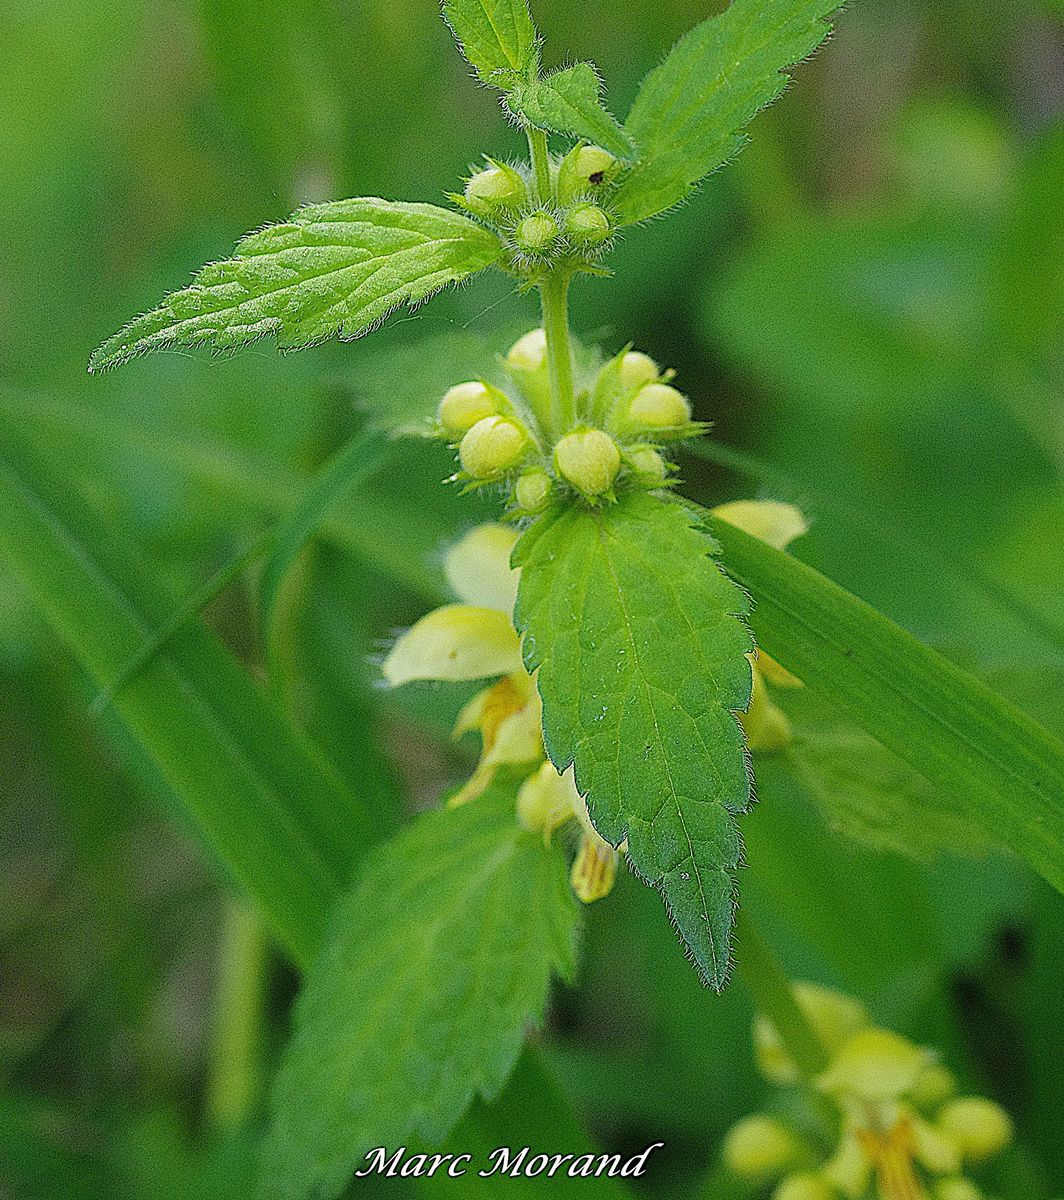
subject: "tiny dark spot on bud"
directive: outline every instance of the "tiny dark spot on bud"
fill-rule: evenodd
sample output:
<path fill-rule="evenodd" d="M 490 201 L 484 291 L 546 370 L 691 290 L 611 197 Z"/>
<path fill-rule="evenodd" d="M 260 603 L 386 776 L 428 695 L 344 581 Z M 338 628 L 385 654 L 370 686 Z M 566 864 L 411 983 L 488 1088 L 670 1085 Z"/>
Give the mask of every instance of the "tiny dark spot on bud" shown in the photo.
<path fill-rule="evenodd" d="M 593 184 L 597 185 L 602 183 L 604 179 L 604 171 L 595 171 L 589 177 L 589 181 Z"/>

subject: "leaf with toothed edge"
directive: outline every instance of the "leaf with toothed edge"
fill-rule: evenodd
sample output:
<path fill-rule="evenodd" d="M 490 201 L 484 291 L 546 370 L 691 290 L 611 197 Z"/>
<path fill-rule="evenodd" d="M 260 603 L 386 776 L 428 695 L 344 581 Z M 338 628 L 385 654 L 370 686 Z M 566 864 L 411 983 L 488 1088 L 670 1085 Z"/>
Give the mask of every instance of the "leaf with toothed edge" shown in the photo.
<path fill-rule="evenodd" d="M 602 103 L 600 77 L 591 63 L 581 63 L 541 79 L 519 84 L 507 98 L 506 107 L 515 115 L 540 128 L 585 139 L 597 144 L 620 160 L 632 160 L 635 156 L 635 147 L 631 137 Z"/>
<path fill-rule="evenodd" d="M 506 90 L 514 86 L 538 61 L 536 32 L 526 0 L 443 0 L 443 14 L 462 53 L 483 83 Z"/>
<path fill-rule="evenodd" d="M 702 22 L 681 38 L 663 62 L 643 82 L 624 126 L 640 149 L 640 161 L 628 172 L 612 202 L 623 225 L 645 220 L 681 202 L 700 180 L 732 158 L 744 142 L 743 128 L 761 109 L 777 99 L 790 81 L 784 71 L 811 54 L 831 30 L 826 18 L 839 7 L 839 0 L 734 0 L 725 11 Z"/>
<path fill-rule="evenodd" d="M 138 318 L 102 345 L 90 358 L 90 372 L 116 366 L 140 354 L 163 348 L 205 346 L 224 351 L 273 334 L 283 350 L 315 345 L 330 338 L 353 339 L 375 327 L 400 305 L 413 307 L 447 285 L 455 283 L 497 262 L 503 253 L 499 239 L 466 217 L 433 205 L 359 198 L 303 207 L 289 221 L 267 227 L 242 239 L 232 259 L 204 266 L 191 286 L 168 297 L 158 308 Z"/>
<path fill-rule="evenodd" d="M 754 646 L 744 619 L 749 599 L 713 562 L 717 547 L 685 504 L 632 492 L 615 503 L 596 509 L 576 504 L 544 514 L 521 536 L 512 560 L 522 571 L 515 621 L 522 634 L 526 667 L 538 672 L 547 752 L 560 770 L 572 763 L 596 828 L 614 846 L 627 838 L 629 862 L 646 881 L 661 888 L 670 913 L 703 978 L 718 989 L 726 980 L 734 902 L 734 873 L 742 854 L 735 816 L 750 806 L 751 784 L 748 757 L 736 713 L 749 705 L 752 672 L 745 656 Z"/>

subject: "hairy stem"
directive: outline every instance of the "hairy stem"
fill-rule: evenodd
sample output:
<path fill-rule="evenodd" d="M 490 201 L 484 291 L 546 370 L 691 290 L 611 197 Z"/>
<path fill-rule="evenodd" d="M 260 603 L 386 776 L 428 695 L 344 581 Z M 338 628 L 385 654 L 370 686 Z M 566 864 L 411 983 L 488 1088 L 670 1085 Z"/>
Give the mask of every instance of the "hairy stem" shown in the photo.
<path fill-rule="evenodd" d="M 218 953 L 218 980 L 214 1004 L 214 1029 L 212 1063 L 206 1103 L 211 1124 L 220 1131 L 232 1131 L 241 1127 L 253 1113 L 258 1100 L 261 1069 L 261 1035 L 263 1018 L 267 946 L 265 930 L 257 914 L 245 904 L 234 899 L 227 903 Z"/>
<path fill-rule="evenodd" d="M 736 916 L 736 952 L 737 972 L 750 993 L 760 1013 L 772 1023 L 788 1053 L 806 1079 L 810 1080 L 824 1071 L 828 1064 L 827 1056 L 818 1036 L 797 1001 L 791 983 L 781 965 L 767 945 L 743 907 Z"/>
<path fill-rule="evenodd" d="M 528 126 L 527 134 L 534 180 L 536 202 L 542 205 L 551 201 L 551 184 L 547 132 Z"/>

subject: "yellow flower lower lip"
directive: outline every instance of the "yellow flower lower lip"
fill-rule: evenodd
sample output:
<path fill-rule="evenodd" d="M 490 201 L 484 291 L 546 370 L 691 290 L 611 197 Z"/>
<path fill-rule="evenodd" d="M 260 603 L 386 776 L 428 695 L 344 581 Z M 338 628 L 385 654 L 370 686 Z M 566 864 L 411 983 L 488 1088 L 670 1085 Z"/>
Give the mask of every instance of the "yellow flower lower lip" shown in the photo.
<path fill-rule="evenodd" d="M 430 612 L 399 638 L 382 666 L 382 672 L 389 685 L 396 686 L 413 681 L 460 682 L 513 674 L 523 670 L 520 642 L 509 616 L 498 610 L 467 605 L 448 605 Z"/>

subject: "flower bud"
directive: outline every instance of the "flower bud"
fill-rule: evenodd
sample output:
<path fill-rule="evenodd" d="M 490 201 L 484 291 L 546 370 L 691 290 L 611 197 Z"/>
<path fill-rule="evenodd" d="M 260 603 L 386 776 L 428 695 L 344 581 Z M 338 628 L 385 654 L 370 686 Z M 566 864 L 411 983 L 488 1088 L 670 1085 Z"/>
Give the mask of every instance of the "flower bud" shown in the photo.
<path fill-rule="evenodd" d="M 570 874 L 570 883 L 577 898 L 584 904 L 590 904 L 609 895 L 615 883 L 619 856 L 616 850 L 592 829 L 583 834 Z"/>
<path fill-rule="evenodd" d="M 835 1200 L 837 1193 L 827 1182 L 817 1175 L 810 1173 L 804 1173 L 786 1178 L 773 1193 L 772 1200 Z"/>
<path fill-rule="evenodd" d="M 657 364 L 646 354 L 636 351 L 627 351 L 622 355 L 619 365 L 618 380 L 621 391 L 626 395 L 658 380 L 660 372 Z"/>
<path fill-rule="evenodd" d="M 650 447 L 644 446 L 638 446 L 628 452 L 626 456 L 626 462 L 631 472 L 640 483 L 654 487 L 659 486 L 664 482 L 667 475 L 667 467 L 665 461 L 659 452 Z"/>
<path fill-rule="evenodd" d="M 933 1063 L 924 1070 L 908 1096 L 914 1105 L 926 1111 L 935 1110 L 955 1095 L 956 1085 L 953 1075 L 946 1067 L 938 1063 Z"/>
<path fill-rule="evenodd" d="M 515 242 L 520 249 L 531 254 L 543 254 L 550 250 L 558 237 L 559 231 L 558 225 L 554 218 L 548 213 L 540 211 L 525 217 L 518 225 L 514 235 Z"/>
<path fill-rule="evenodd" d="M 800 1144 L 792 1131 L 776 1118 L 766 1115 L 756 1114 L 745 1118 L 732 1127 L 726 1136 L 722 1148 L 722 1156 L 727 1167 L 736 1175 L 754 1184 L 767 1183 L 785 1174 L 799 1159 L 801 1152 Z"/>
<path fill-rule="evenodd" d="M 632 426 L 654 430 L 666 429 L 681 426 L 690 421 L 691 413 L 688 401 L 677 389 L 667 384 L 651 383 L 640 390 L 633 399 L 629 408 L 629 419 Z"/>
<path fill-rule="evenodd" d="M 977 1097 L 964 1097 L 951 1102 L 939 1113 L 938 1124 L 941 1132 L 957 1145 L 963 1158 L 972 1162 L 980 1162 L 996 1155 L 1011 1142 L 1013 1134 L 1012 1123 L 1007 1113 L 993 1101 Z"/>
<path fill-rule="evenodd" d="M 492 388 L 477 380 L 454 385 L 446 392 L 439 405 L 438 414 L 439 423 L 449 435 L 462 435 L 483 418 L 497 414 L 499 410 L 498 397 Z"/>
<path fill-rule="evenodd" d="M 829 1068 L 818 1081 L 821 1090 L 868 1103 L 896 1101 L 910 1090 L 930 1060 L 930 1053 L 889 1030 L 871 1028 L 856 1033 L 845 1042 L 833 1059 Z"/>
<path fill-rule="evenodd" d="M 983 1200 L 983 1193 L 965 1178 L 958 1177 L 936 1181 L 933 1192 L 934 1200 Z"/>
<path fill-rule="evenodd" d="M 612 231 L 608 217 L 602 209 L 592 204 L 582 204 L 569 211 L 566 217 L 565 230 L 572 242 L 579 246 L 595 247 L 600 245 L 610 237 Z"/>
<path fill-rule="evenodd" d="M 544 761 L 535 774 L 524 781 L 518 791 L 517 802 L 517 814 L 519 822 L 527 830 L 543 833 L 545 841 L 549 840 L 555 829 L 575 815 L 573 804 L 575 789 L 568 777 L 560 775 L 549 761 Z"/>
<path fill-rule="evenodd" d="M 519 207 L 527 198 L 527 190 L 521 175 L 512 168 L 501 164 L 493 164 L 486 169 L 478 172 L 469 179 L 465 188 L 465 199 L 470 209 L 480 216 L 489 217 L 501 210 L 509 210 Z"/>
<path fill-rule="evenodd" d="M 475 479 L 491 479 L 520 461 L 528 449 L 528 438 L 525 430 L 515 422 L 494 415 L 485 417 L 472 426 L 462 439 L 459 452 L 462 468 Z"/>
<path fill-rule="evenodd" d="M 616 174 L 617 160 L 605 150 L 595 145 L 582 145 L 573 148 L 564 158 L 559 167 L 557 184 L 559 199 L 565 203 L 592 192 Z"/>
<path fill-rule="evenodd" d="M 572 432 L 563 437 L 555 448 L 555 465 L 559 473 L 575 488 L 586 496 L 595 497 L 604 493 L 612 485 L 620 467 L 620 453 L 616 444 L 608 434 L 599 429 L 586 429 Z"/>
<path fill-rule="evenodd" d="M 531 514 L 540 511 L 546 502 L 552 487 L 552 480 L 547 471 L 540 468 L 534 468 L 523 473 L 516 482 L 515 491 L 516 504 L 523 512 Z"/>
<path fill-rule="evenodd" d="M 531 331 L 520 338 L 510 349 L 506 358 L 506 366 L 511 370 L 519 372 L 536 372 L 546 367 L 546 335 L 542 327 Z"/>
<path fill-rule="evenodd" d="M 794 986 L 795 998 L 828 1054 L 833 1055 L 852 1034 L 865 1027 L 869 1021 L 867 1010 L 860 1002 L 839 992 L 800 980 Z M 799 1076 L 798 1069 L 789 1056 L 774 1026 L 763 1016 L 758 1016 L 754 1028 L 754 1041 L 758 1064 L 763 1074 L 773 1082 L 784 1084 L 795 1082 Z"/>

